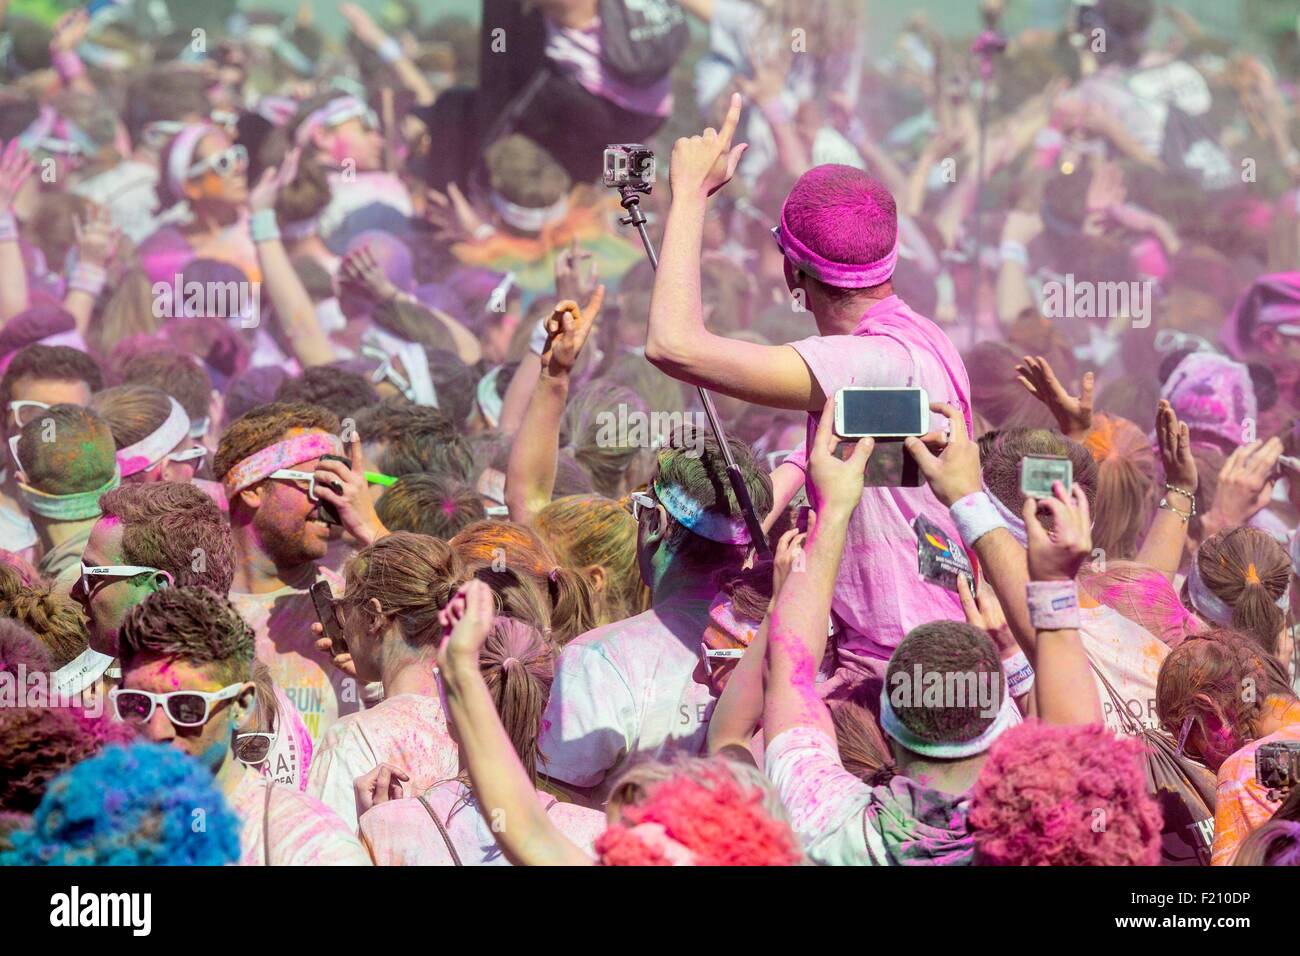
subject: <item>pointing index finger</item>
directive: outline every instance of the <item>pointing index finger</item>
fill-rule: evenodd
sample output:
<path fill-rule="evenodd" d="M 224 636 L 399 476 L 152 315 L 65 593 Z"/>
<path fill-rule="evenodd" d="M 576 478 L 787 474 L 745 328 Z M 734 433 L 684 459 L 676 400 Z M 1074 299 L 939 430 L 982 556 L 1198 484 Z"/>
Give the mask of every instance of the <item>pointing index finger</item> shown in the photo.
<path fill-rule="evenodd" d="M 742 106 L 742 99 L 739 93 L 733 93 L 731 99 L 728 112 L 719 133 L 719 140 L 723 152 L 729 150 L 739 122 Z"/>

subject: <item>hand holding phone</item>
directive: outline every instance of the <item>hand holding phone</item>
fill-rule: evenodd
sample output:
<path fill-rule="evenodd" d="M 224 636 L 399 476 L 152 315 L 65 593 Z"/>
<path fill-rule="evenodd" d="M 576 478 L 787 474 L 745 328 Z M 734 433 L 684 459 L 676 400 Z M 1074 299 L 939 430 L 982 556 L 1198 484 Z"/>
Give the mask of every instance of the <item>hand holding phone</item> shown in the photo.
<path fill-rule="evenodd" d="M 329 583 L 325 581 L 317 581 L 311 587 L 309 591 L 324 636 L 330 639 L 332 652 L 335 656 L 349 653 L 346 641 L 334 610 L 334 599 Z"/>
<path fill-rule="evenodd" d="M 835 434 L 845 438 L 871 437 L 878 439 L 899 439 L 924 435 L 929 431 L 930 408 L 927 392 L 924 388 L 847 387 L 839 390 L 835 396 Z"/>
<path fill-rule="evenodd" d="M 1020 466 L 1020 491 L 1028 498 L 1045 499 L 1054 497 L 1053 486 L 1055 482 L 1061 481 L 1068 496 L 1072 485 L 1072 461 L 1066 456 L 1033 456 L 1027 455 L 1022 460 Z"/>

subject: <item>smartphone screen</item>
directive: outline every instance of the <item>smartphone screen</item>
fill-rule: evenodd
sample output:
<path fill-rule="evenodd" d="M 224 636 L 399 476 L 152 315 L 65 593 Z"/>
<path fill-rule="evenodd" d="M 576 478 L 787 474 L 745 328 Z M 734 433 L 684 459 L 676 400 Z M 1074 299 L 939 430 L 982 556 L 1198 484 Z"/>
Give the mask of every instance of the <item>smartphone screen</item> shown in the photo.
<path fill-rule="evenodd" d="M 318 581 L 310 587 L 310 593 L 317 616 L 322 626 L 324 635 L 330 639 L 332 651 L 335 655 L 349 653 L 346 641 L 339 626 L 333 610 L 333 596 L 328 581 Z"/>
<path fill-rule="evenodd" d="M 838 433 L 845 437 L 922 435 L 924 421 L 922 399 L 923 391 L 915 388 L 885 389 L 857 389 L 847 388 L 840 391 L 838 398 L 843 410 L 838 414 L 844 429 Z"/>

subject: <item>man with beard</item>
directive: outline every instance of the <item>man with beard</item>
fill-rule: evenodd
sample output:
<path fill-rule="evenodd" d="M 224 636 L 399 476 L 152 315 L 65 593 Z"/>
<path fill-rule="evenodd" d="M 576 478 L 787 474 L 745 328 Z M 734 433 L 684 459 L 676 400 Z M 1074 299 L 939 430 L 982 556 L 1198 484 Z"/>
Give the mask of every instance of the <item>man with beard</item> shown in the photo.
<path fill-rule="evenodd" d="M 355 681 L 331 665 L 328 655 L 316 649 L 311 624 L 317 620 L 309 589 L 318 580 L 327 580 L 335 593 L 342 593 L 342 581 L 317 563 L 327 555 L 330 529 L 320 514 L 321 502 L 343 503 L 325 484 L 351 474 L 343 462 L 321 461 L 322 455 L 342 455 L 338 418 L 326 409 L 304 403 L 272 403 L 255 408 L 232 423 L 223 434 L 214 461 L 214 475 L 222 482 L 227 496 L 236 557 L 230 600 L 257 635 L 257 658 L 268 666 L 274 680 L 301 714 L 315 745 L 339 716 L 359 710 L 360 693 Z"/>

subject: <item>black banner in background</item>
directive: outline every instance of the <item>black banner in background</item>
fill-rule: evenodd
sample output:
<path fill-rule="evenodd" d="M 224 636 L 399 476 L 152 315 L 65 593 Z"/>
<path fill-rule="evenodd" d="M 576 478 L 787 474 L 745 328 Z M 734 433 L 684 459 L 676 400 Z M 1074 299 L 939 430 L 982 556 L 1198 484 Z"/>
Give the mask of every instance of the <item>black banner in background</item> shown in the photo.
<path fill-rule="evenodd" d="M 1295 884 L 1282 871 L 1243 868 L 1047 869 L 1030 870 L 954 868 L 731 870 L 725 874 L 684 869 L 526 871 L 504 868 L 269 869 L 235 867 L 170 869 L 47 868 L 2 870 L 5 926 L 11 938 L 119 942 L 133 948 L 153 944 L 207 947 L 265 940 L 344 945 L 351 937 L 385 946 L 475 931 L 499 946 L 515 934 L 525 947 L 603 945 L 653 925 L 663 944 L 709 939 L 724 945 L 748 927 L 766 926 L 777 902 L 784 931 L 814 930 L 819 947 L 833 943 L 825 934 L 863 939 L 896 932 L 910 935 L 937 919 L 954 929 L 964 926 L 995 938 L 1016 924 L 1014 936 L 1022 942 L 1045 930 L 1055 939 L 1140 937 L 1146 946 L 1166 932 L 1175 946 L 1194 934 L 1221 944 L 1252 940 L 1260 930 L 1275 938 L 1292 927 Z"/>

